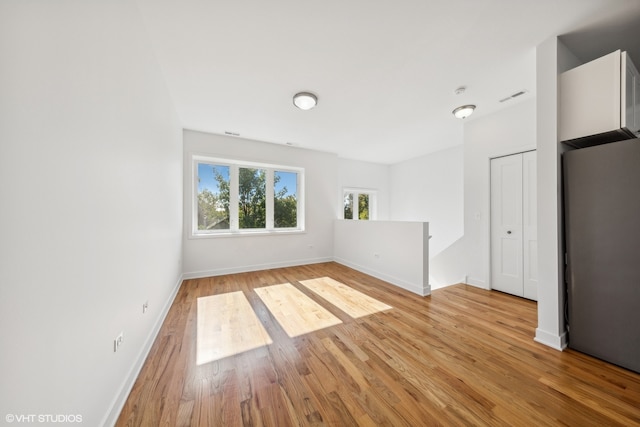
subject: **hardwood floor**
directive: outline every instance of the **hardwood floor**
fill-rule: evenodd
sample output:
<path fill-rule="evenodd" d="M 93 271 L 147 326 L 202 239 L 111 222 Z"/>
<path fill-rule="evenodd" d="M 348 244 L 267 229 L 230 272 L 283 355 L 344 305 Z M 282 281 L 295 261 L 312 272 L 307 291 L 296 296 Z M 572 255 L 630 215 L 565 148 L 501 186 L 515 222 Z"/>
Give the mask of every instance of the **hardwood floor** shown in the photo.
<path fill-rule="evenodd" d="M 392 308 L 392 307 L 374 299 L 340 282 L 328 277 L 324 277 L 315 279 L 301 280 L 298 282 L 353 318 L 357 318 L 373 314 L 377 312 L 384 311 Z"/>
<path fill-rule="evenodd" d="M 243 352 L 273 343 L 242 291 L 237 291 L 221 294 L 197 298 L 197 337 L 196 364 L 199 365 L 222 359 Z"/>
<path fill-rule="evenodd" d="M 356 426 L 375 425 L 402 426 L 616 426 L 640 425 L 640 375 L 573 351 L 559 352 L 533 341 L 536 319 L 536 303 L 493 291 L 486 291 L 462 284 L 435 290 L 430 297 L 420 297 L 335 263 L 328 263 L 190 280 L 184 282 L 116 424 L 120 426 L 286 426 L 297 425 Z M 242 290 L 274 343 L 203 365 L 196 366 L 196 298 Z M 288 282 L 344 322 L 290 339 L 253 289 Z M 394 308 L 354 319 L 299 283 L 300 281 L 328 276 Z"/>
<path fill-rule="evenodd" d="M 336 325 L 342 323 L 340 319 L 324 308 L 319 304 L 307 296 L 290 283 L 274 285 L 254 289 L 267 308 L 280 325 L 285 331 L 289 337 L 294 337 L 312 332 L 313 331 Z"/>

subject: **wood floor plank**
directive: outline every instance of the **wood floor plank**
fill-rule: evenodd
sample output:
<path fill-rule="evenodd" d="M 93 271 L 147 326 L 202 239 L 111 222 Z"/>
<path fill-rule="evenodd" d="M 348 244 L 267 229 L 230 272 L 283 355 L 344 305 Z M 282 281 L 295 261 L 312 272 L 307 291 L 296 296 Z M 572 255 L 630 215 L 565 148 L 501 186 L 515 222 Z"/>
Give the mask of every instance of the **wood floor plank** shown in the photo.
<path fill-rule="evenodd" d="M 320 277 L 322 278 L 303 280 L 300 283 L 343 311 L 353 318 L 357 318 L 367 316 L 379 312 L 391 309 L 392 307 L 329 277 Z"/>
<path fill-rule="evenodd" d="M 198 297 L 197 302 L 197 349 L 196 364 L 200 365 L 270 344 L 272 340 L 258 319 L 242 291 L 237 291 L 215 295 Z"/>
<path fill-rule="evenodd" d="M 294 337 L 332 326 L 342 323 L 343 322 L 320 305 L 306 296 L 295 287 L 289 283 L 284 283 L 253 289 L 255 291 L 282 327 L 287 333 L 289 337 Z"/>
<path fill-rule="evenodd" d="M 533 341 L 537 320 L 535 302 L 461 284 L 435 290 L 430 297 L 420 297 L 334 262 L 184 281 L 117 422 L 116 426 L 381 426 L 532 426 L 640 426 L 640 375 L 572 350 L 560 352 Z M 241 291 L 273 343 L 198 366 L 197 361 L 197 298 Z M 291 338 L 255 290 L 287 282 L 301 294 L 343 322 Z M 393 308 L 355 318 L 302 285 L 304 281 L 330 278 Z"/>

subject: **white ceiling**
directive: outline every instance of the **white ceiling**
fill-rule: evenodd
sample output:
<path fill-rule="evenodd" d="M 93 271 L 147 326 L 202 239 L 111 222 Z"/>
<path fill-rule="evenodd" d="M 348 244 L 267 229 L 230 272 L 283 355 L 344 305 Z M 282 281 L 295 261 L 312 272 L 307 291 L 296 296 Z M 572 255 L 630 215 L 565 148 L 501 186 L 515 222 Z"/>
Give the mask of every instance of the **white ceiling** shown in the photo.
<path fill-rule="evenodd" d="M 453 118 L 451 110 L 469 102 L 479 106 L 469 121 L 535 96 L 535 47 L 550 36 L 568 34 L 566 42 L 583 57 L 591 55 L 592 44 L 606 50 L 620 34 L 612 25 L 623 20 L 629 28 L 640 28 L 640 0 L 341 0 L 308 1 L 302 0 L 136 0 L 184 128 L 219 134 L 231 132 L 246 138 L 332 152 L 343 157 L 388 164 L 412 158 L 462 143 L 463 121 Z M 292 105 L 292 96 L 301 90 L 316 93 L 320 101 L 315 109 L 303 112 Z M 525 95 L 501 104 L 499 100 L 524 89 Z M 453 91 L 461 85 L 468 89 L 460 96 Z M 585 34 L 597 34 L 590 39 Z"/>

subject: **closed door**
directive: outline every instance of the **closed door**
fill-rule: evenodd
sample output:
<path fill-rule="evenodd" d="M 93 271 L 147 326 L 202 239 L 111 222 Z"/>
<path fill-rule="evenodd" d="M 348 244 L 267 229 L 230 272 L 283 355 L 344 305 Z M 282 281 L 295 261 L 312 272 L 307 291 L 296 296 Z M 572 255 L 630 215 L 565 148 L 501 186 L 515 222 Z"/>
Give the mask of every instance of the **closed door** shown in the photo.
<path fill-rule="evenodd" d="M 536 152 L 528 152 L 494 159 L 491 162 L 491 288 L 530 299 L 537 300 L 537 232 L 536 201 Z"/>

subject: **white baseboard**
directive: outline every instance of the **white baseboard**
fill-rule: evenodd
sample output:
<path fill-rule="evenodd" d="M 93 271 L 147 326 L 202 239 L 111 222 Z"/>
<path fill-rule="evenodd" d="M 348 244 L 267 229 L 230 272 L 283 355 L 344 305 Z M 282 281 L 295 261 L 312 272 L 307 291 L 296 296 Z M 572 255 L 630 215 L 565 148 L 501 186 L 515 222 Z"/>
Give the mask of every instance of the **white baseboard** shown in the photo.
<path fill-rule="evenodd" d="M 489 289 L 489 288 L 484 280 L 479 279 L 466 276 L 466 282 L 464 283 L 480 288 L 485 289 Z"/>
<path fill-rule="evenodd" d="M 566 331 L 559 335 L 547 332 L 537 328 L 536 333 L 534 340 L 535 341 L 560 351 L 563 351 L 567 346 L 567 336 Z"/>
<path fill-rule="evenodd" d="M 297 260 L 283 262 L 259 264 L 226 268 L 215 269 L 211 270 L 183 273 L 183 279 L 192 279 L 217 276 L 231 274 L 241 273 L 279 268 L 298 266 L 303 265 L 314 264 L 333 261 L 333 258 L 329 257 L 318 258 Z"/>
<path fill-rule="evenodd" d="M 179 290 L 184 279 L 184 275 L 180 275 L 170 295 L 158 316 L 154 325 L 149 333 L 141 350 L 134 364 L 131 368 L 115 399 L 110 406 L 110 409 L 103 419 L 102 426 L 114 426 L 138 377 L 143 366 L 148 356 L 152 346 L 176 297 Z"/>
<path fill-rule="evenodd" d="M 438 289 L 441 289 L 451 285 L 448 284 L 429 284 L 431 291 Z"/>
<path fill-rule="evenodd" d="M 333 260 L 338 263 L 344 265 L 353 269 L 377 278 L 383 280 L 401 288 L 417 294 L 421 296 L 427 296 L 431 294 L 431 286 L 412 283 L 403 280 L 353 263 L 340 258 L 334 258 Z"/>

